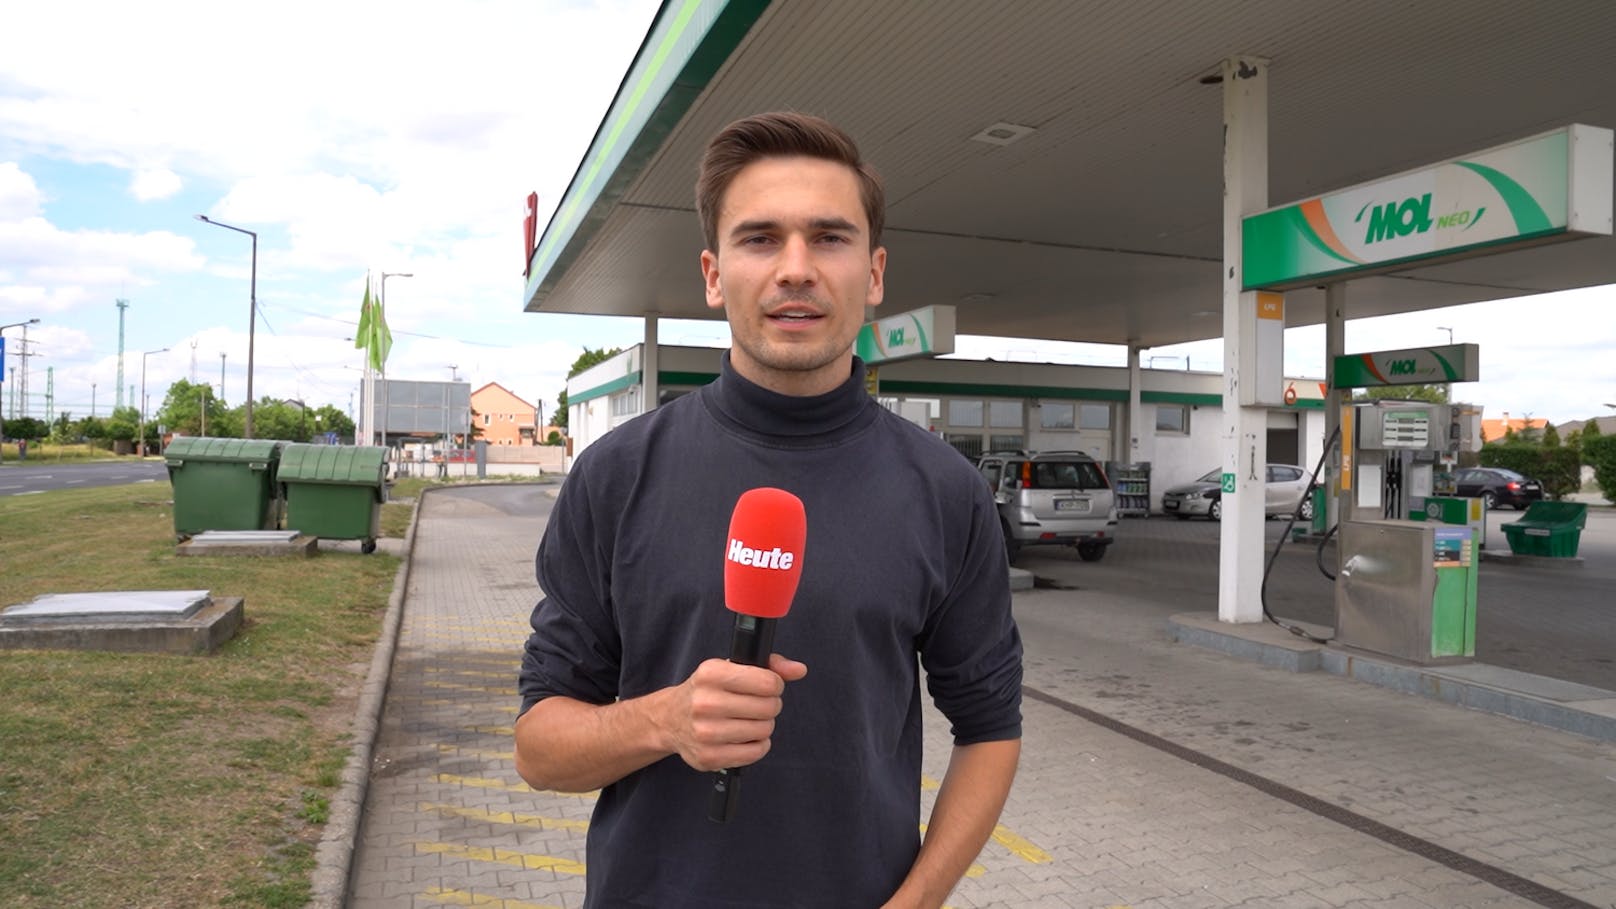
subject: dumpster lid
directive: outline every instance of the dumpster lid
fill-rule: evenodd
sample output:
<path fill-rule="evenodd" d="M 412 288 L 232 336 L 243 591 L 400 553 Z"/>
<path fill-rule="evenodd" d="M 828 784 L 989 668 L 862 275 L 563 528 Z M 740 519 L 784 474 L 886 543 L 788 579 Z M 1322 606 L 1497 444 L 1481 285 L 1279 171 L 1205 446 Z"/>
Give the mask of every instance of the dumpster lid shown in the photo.
<path fill-rule="evenodd" d="M 286 445 L 281 454 L 277 477 L 283 482 L 325 483 L 379 487 L 383 484 L 387 449 L 379 446 L 342 446 L 293 443 Z"/>
<path fill-rule="evenodd" d="M 276 460 L 282 447 L 288 443 L 277 440 L 258 440 L 200 437 L 174 437 L 164 451 L 165 458 L 170 461 L 249 462 L 272 462 Z"/>

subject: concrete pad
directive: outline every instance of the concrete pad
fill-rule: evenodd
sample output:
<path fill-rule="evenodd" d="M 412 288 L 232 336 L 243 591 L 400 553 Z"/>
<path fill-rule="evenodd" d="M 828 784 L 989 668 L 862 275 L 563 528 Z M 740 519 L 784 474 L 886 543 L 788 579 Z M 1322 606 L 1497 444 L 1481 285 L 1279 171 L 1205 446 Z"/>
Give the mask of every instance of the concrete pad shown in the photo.
<path fill-rule="evenodd" d="M 295 530 L 285 531 L 210 531 L 195 535 L 177 545 L 176 554 L 180 556 L 215 556 L 310 557 L 317 552 L 318 538 L 304 535 Z"/>
<path fill-rule="evenodd" d="M 1032 572 L 1012 567 L 1009 570 L 1009 583 L 1012 591 L 1033 589 L 1035 578 Z"/>
<path fill-rule="evenodd" d="M 1266 621 L 1255 623 L 1228 623 L 1219 621 L 1215 615 L 1203 613 L 1185 613 L 1172 616 L 1168 621 L 1169 638 L 1177 642 L 1191 644 L 1292 672 L 1311 672 L 1321 668 L 1321 653 L 1324 647 Z M 1290 622 L 1310 634 L 1327 638 L 1332 630 L 1295 622 Z"/>
<path fill-rule="evenodd" d="M 243 622 L 244 599 L 240 597 L 208 598 L 194 611 L 183 617 L 150 617 L 133 621 L 115 611 L 75 616 L 25 617 L 19 622 L 10 617 L 10 610 L 0 614 L 0 650 L 93 650 L 123 652 L 194 654 L 210 653 L 238 632 Z"/>
<path fill-rule="evenodd" d="M 1481 556 L 1484 561 L 1501 564 L 1510 564 L 1523 566 L 1559 568 L 1582 567 L 1585 561 L 1582 556 L 1566 557 L 1555 557 L 1528 555 L 1520 555 L 1510 552 L 1507 548 L 1500 550 L 1483 550 Z"/>

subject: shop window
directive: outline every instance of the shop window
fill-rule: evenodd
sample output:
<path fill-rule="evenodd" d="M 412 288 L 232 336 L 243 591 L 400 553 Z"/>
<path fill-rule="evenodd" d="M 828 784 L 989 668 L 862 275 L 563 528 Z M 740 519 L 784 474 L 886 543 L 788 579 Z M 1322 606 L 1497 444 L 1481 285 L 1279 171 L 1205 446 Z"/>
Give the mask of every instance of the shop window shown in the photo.
<path fill-rule="evenodd" d="M 1086 404 L 1079 406 L 1078 428 L 1082 430 L 1109 430 L 1111 426 L 1111 407 L 1107 404 Z"/>
<path fill-rule="evenodd" d="M 1047 430 L 1070 430 L 1075 428 L 1075 407 L 1072 403 L 1060 402 L 1043 402 L 1039 408 L 1041 428 Z"/>
<path fill-rule="evenodd" d="M 969 427 L 981 427 L 983 423 L 983 402 L 979 400 L 950 400 L 948 404 L 948 424 L 952 426 Z"/>

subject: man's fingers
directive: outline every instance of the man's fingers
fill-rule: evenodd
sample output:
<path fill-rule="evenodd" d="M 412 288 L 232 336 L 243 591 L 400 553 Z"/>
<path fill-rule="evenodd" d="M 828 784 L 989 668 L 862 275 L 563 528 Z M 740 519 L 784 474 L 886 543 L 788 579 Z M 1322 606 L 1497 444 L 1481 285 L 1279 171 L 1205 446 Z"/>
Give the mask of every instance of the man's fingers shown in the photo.
<path fill-rule="evenodd" d="M 800 680 L 806 676 L 808 670 L 807 665 L 779 654 L 771 654 L 769 667 L 774 673 L 787 682 Z"/>

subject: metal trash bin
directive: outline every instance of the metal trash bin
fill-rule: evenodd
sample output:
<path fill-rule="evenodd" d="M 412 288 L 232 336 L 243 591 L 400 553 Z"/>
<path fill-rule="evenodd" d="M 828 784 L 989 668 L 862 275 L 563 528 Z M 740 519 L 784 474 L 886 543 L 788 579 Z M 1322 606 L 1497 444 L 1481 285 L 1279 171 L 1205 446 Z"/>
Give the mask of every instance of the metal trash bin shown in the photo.
<path fill-rule="evenodd" d="M 1571 502 L 1540 501 L 1530 504 L 1520 520 L 1501 525 L 1513 554 L 1561 558 L 1575 557 L 1580 544 L 1580 534 L 1586 523 L 1587 507 L 1585 503 Z"/>
<path fill-rule="evenodd" d="M 206 531 L 249 531 L 277 529 L 280 516 L 280 500 L 275 478 L 283 441 L 199 437 L 175 437 L 163 453 L 174 494 L 174 523 L 176 535 L 182 538 Z"/>
<path fill-rule="evenodd" d="M 377 446 L 332 446 L 293 443 L 286 446 L 281 456 L 278 476 L 286 497 L 286 527 L 322 539 L 361 539 L 363 553 L 374 552 L 379 531 L 380 506 L 385 499 L 386 448 Z"/>

